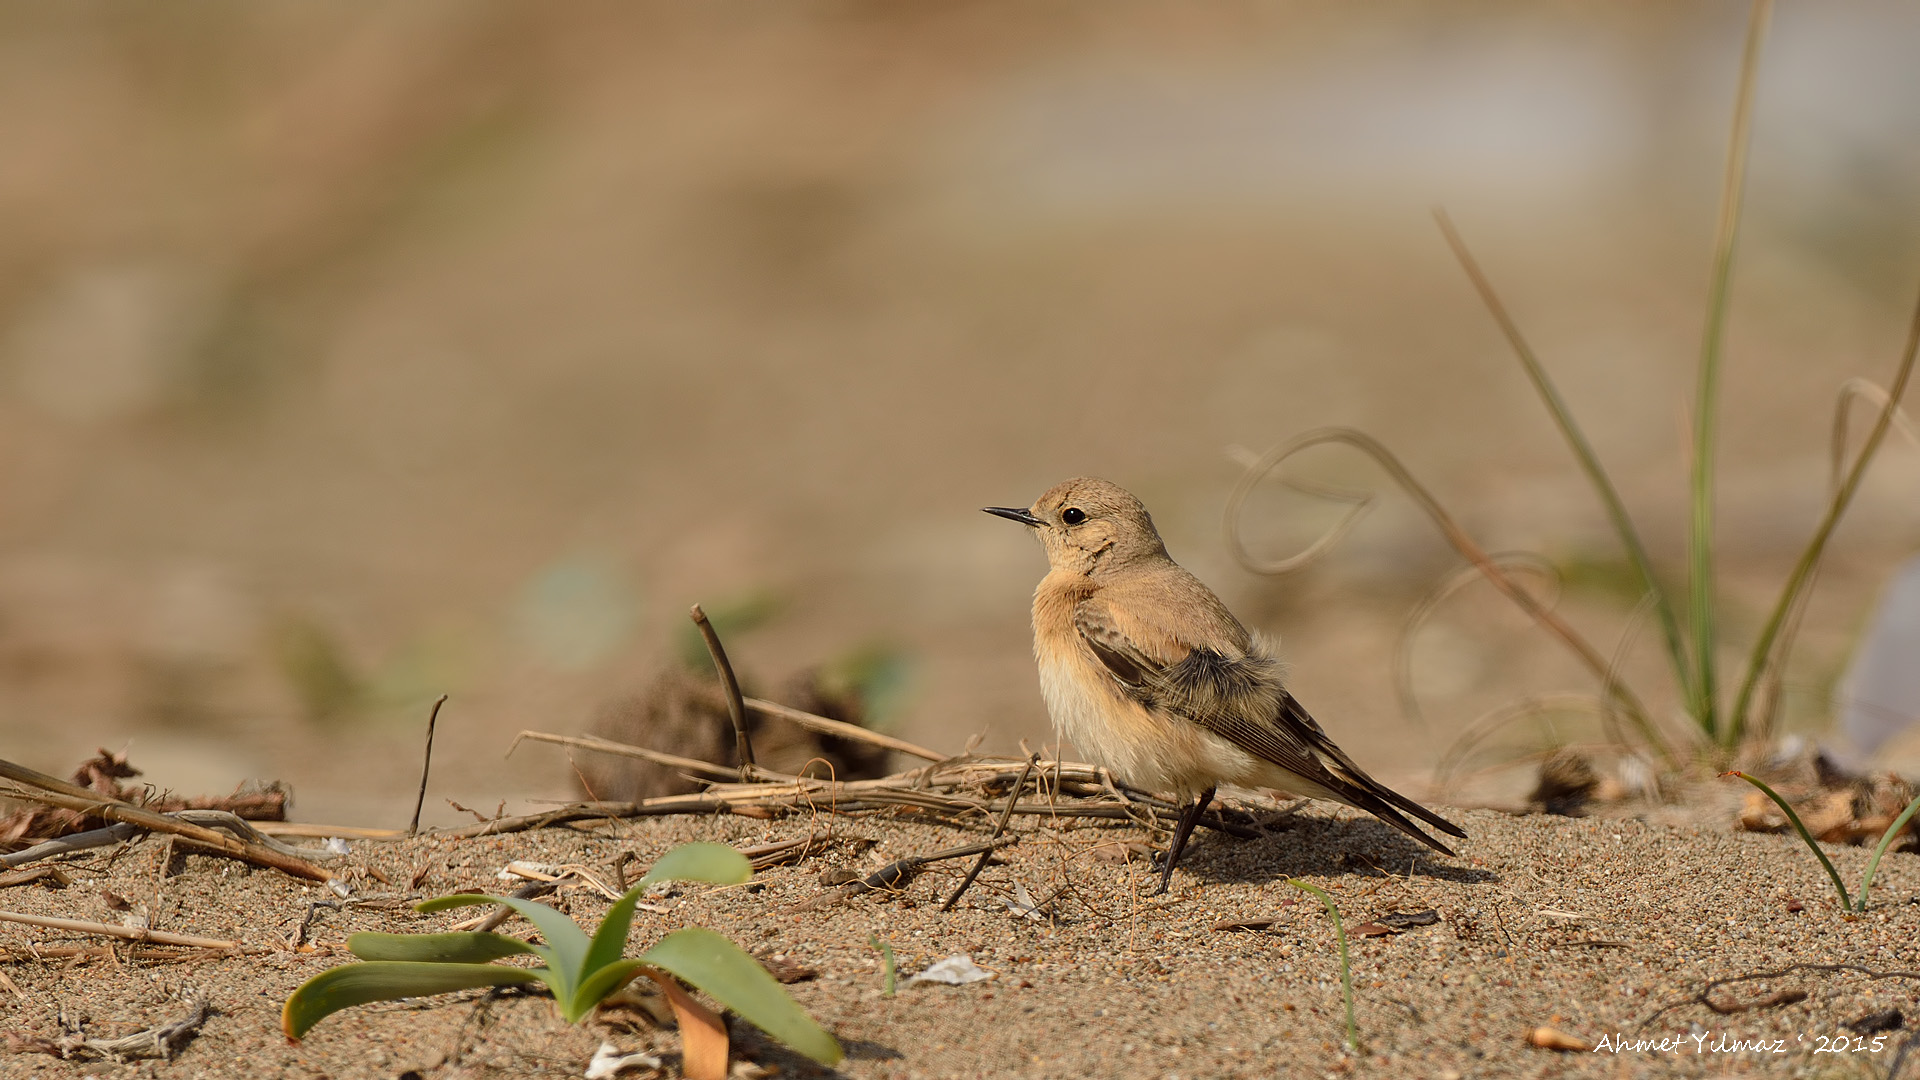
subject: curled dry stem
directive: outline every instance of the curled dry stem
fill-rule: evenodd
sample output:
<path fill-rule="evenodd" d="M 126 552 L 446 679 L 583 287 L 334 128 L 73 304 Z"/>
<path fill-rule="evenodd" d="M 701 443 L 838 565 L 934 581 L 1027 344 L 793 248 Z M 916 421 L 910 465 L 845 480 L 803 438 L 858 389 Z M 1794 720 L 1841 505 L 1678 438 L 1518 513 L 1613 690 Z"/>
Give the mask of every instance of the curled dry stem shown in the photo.
<path fill-rule="evenodd" d="M 1454 783 L 1457 771 L 1482 742 L 1509 724 L 1531 716 L 1547 715 L 1553 712 L 1589 712 L 1604 719 L 1611 714 L 1606 701 L 1591 695 L 1566 693 L 1532 695 L 1495 709 L 1475 719 L 1446 751 L 1435 771 L 1434 785 L 1437 790 L 1449 790 Z"/>
<path fill-rule="evenodd" d="M 1396 645 L 1393 663 L 1393 677 L 1403 713 L 1415 726 L 1425 729 L 1425 718 L 1420 707 L 1412 672 L 1412 660 L 1415 641 L 1425 624 L 1447 600 L 1466 587 L 1484 578 L 1477 565 L 1452 569 L 1423 597 L 1404 621 Z M 1557 588 L 1560 577 L 1551 562 L 1536 553 L 1517 551 L 1491 553 L 1488 558 L 1497 565 L 1511 564 L 1511 569 L 1522 569 L 1535 572 Z"/>
<path fill-rule="evenodd" d="M 1250 571 L 1263 572 L 1263 565 L 1249 554 L 1240 537 L 1239 520 L 1247 496 L 1263 478 L 1291 456 L 1311 447 L 1327 443 L 1345 443 L 1372 458 L 1431 520 L 1451 546 L 1477 568 L 1491 584 L 1564 645 L 1602 682 L 1604 693 L 1618 701 L 1619 707 L 1671 769 L 1679 767 L 1678 755 L 1654 725 L 1649 714 L 1634 692 L 1614 674 L 1606 658 L 1567 622 L 1548 608 L 1499 567 L 1389 449 L 1366 433 L 1348 427 L 1327 427 L 1311 430 L 1271 450 L 1243 473 L 1229 498 L 1226 511 L 1227 537 L 1237 560 Z"/>

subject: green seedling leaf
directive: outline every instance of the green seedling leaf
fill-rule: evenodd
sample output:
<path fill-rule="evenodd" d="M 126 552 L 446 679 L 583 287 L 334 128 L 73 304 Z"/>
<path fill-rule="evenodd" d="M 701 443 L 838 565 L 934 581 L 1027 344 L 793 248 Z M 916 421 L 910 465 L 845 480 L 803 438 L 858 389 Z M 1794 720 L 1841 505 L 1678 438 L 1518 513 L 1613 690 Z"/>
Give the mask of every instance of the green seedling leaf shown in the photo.
<path fill-rule="evenodd" d="M 1733 771 L 1722 775 L 1736 776 L 1748 782 L 1769 797 L 1782 811 L 1807 847 L 1813 852 L 1828 874 L 1840 898 L 1843 910 L 1855 910 L 1848 893 L 1834 865 L 1809 832 L 1789 803 L 1763 781 L 1743 771 Z"/>
<path fill-rule="evenodd" d="M 546 951 L 534 950 L 544 957 L 565 988 L 556 987 L 556 995 L 564 1000 L 570 997 L 581 976 L 590 945 L 588 937 L 571 918 L 551 906 L 524 899 L 473 894 L 458 894 L 431 899 L 415 906 L 416 912 L 429 913 L 457 907 L 490 904 L 505 904 L 531 922 L 547 942 Z"/>
<path fill-rule="evenodd" d="M 890 943 L 878 939 L 877 935 L 869 935 L 869 945 L 881 953 L 883 964 L 883 996 L 891 998 L 896 995 L 897 985 L 895 957 Z"/>
<path fill-rule="evenodd" d="M 807 1015 L 764 967 L 724 936 L 703 928 L 686 928 L 668 935 L 642 955 L 641 962 L 665 970 L 700 988 L 775 1039 L 822 1064 L 835 1064 L 844 1056 L 838 1042 Z"/>
<path fill-rule="evenodd" d="M 724 884 L 740 884 L 752 879 L 752 867 L 750 861 L 736 849 L 728 845 L 712 843 L 689 843 L 671 850 L 662 856 L 634 888 L 641 891 L 655 882 L 674 880 L 693 880 Z"/>
<path fill-rule="evenodd" d="M 1885 832 L 1864 870 L 1859 892 L 1856 911 L 1862 912 L 1866 910 L 1868 892 L 1882 856 L 1920 809 L 1920 797 L 1916 797 L 1892 823 Z"/>
<path fill-rule="evenodd" d="M 692 880 L 726 884 L 738 884 L 751 880 L 753 871 L 750 861 L 734 847 L 713 843 L 690 843 L 669 851 L 628 891 L 615 902 L 596 930 L 584 960 L 584 978 L 589 979 L 602 968 L 619 960 L 625 949 L 636 904 L 647 888 L 656 882 L 674 880 Z M 612 990 L 610 985 L 594 1001 Z"/>
<path fill-rule="evenodd" d="M 520 940 L 496 934 L 480 932 L 463 932 L 409 935 L 366 932 L 350 935 L 346 946 L 359 959 L 367 961 L 400 961 L 409 962 L 483 964 L 510 955 L 525 953 L 542 954 L 545 950 Z"/>
<path fill-rule="evenodd" d="M 626 949 L 626 937 L 634 921 L 634 907 L 647 887 L 656 882 L 712 882 L 729 886 L 753 880 L 753 865 L 737 848 L 719 844 L 683 844 L 668 852 L 613 905 L 595 932 L 586 957 L 584 973 L 588 976 L 619 959 Z"/>
<path fill-rule="evenodd" d="M 637 885 L 617 899 L 600 923 L 591 941 L 584 963 L 581 982 L 575 993 L 583 993 L 588 985 L 594 983 L 598 973 L 620 960 L 625 949 L 636 904 L 646 886 Z M 610 985 L 592 1000 L 596 1002 L 612 990 Z"/>
<path fill-rule="evenodd" d="M 644 961 L 636 959 L 622 959 L 590 970 L 577 988 L 571 1001 L 563 1002 L 563 1011 L 571 1023 L 589 1014 L 597 1005 L 647 966 Z"/>
<path fill-rule="evenodd" d="M 438 897 L 415 906 L 423 914 L 466 906 L 504 904 L 533 923 L 548 944 L 538 945 L 485 931 L 415 935 L 364 933 L 349 938 L 349 948 L 366 962 L 326 971 L 298 988 L 283 1008 L 283 1028 L 295 1040 L 331 1012 L 368 1002 L 429 995 L 480 986 L 543 982 L 549 987 L 568 1022 L 579 1022 L 605 997 L 642 970 L 663 979 L 675 974 L 702 988 L 787 1045 L 829 1065 L 842 1057 L 838 1043 L 806 1015 L 762 966 L 721 935 L 702 929 L 681 930 L 662 941 L 642 959 L 622 959 L 637 901 L 648 885 L 660 880 L 700 880 L 726 884 L 746 882 L 753 876 L 750 862 L 734 848 L 716 844 L 690 844 L 667 853 L 642 880 L 615 902 L 590 939 L 570 917 L 548 905 L 520 898 L 467 894 Z M 489 962 L 520 953 L 534 954 L 547 962 L 544 967 L 518 968 Z"/>
<path fill-rule="evenodd" d="M 323 1018 L 342 1009 L 377 1001 L 432 995 L 491 985 L 512 985 L 546 980 L 547 971 L 490 964 L 459 964 L 380 961 L 351 964 L 328 970 L 302 984 L 287 1000 L 283 1008 L 283 1031 L 289 1039 L 297 1040 Z"/>

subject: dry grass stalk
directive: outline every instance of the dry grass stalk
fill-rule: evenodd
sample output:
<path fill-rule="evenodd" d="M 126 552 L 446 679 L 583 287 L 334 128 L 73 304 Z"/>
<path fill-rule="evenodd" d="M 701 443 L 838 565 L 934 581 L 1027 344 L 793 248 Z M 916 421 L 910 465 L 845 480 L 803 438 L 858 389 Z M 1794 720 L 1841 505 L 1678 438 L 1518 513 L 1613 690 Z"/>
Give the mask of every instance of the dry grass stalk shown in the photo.
<path fill-rule="evenodd" d="M 135 928 L 82 920 L 75 920 L 4 911 L 0 911 L 0 921 L 116 938 L 146 943 L 176 945 L 212 949 L 230 950 L 241 948 L 238 942 L 175 934 L 143 928 Z"/>
<path fill-rule="evenodd" d="M 687 772 L 702 774 L 715 779 L 732 779 L 738 777 L 739 770 L 700 760 L 592 736 L 570 736 L 523 729 L 515 738 L 507 753 L 511 755 L 522 741 L 530 740 L 555 744 L 644 760 Z"/>
<path fill-rule="evenodd" d="M 771 717 L 787 720 L 815 732 L 866 743 L 881 748 L 936 762 L 945 761 L 948 756 L 910 742 L 875 732 L 861 726 L 834 720 L 774 702 L 750 697 L 742 699 L 745 709 Z"/>

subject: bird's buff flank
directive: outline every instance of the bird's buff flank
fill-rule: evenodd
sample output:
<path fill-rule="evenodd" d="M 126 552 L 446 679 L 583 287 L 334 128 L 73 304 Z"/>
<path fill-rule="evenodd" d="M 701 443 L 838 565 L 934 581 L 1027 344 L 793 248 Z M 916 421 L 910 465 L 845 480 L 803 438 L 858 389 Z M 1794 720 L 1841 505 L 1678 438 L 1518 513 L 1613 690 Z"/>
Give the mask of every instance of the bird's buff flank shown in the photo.
<path fill-rule="evenodd" d="M 1056 729 L 1094 763 L 1105 766 L 1128 785 L 1192 798 L 1169 845 L 1157 892 L 1164 892 L 1192 829 L 1220 783 L 1273 789 L 1361 808 L 1435 849 L 1452 856 L 1452 851 L 1408 820 L 1408 813 L 1452 836 L 1466 836 L 1458 827 L 1371 778 L 1336 745 L 1282 685 L 1280 665 L 1264 642 L 1249 632 L 1203 583 L 1171 560 L 1143 504 L 1126 490 L 1101 479 L 1079 478 L 1060 483 L 1026 509 L 991 507 L 985 511 L 1033 527 L 1045 546 L 1050 568 L 1034 593 L 1034 646 L 1042 691 Z"/>

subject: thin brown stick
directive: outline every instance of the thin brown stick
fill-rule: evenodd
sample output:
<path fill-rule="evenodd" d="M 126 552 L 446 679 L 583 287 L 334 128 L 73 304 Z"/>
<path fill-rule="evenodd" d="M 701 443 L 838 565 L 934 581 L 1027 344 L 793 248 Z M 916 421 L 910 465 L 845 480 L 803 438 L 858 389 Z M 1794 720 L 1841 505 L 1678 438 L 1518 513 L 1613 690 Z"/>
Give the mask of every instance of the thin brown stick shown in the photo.
<path fill-rule="evenodd" d="M 178 835 L 231 857 L 280 870 L 297 877 L 323 882 L 333 877 L 326 870 L 302 858 L 281 853 L 260 844 L 241 840 L 216 830 L 165 816 L 101 794 L 0 758 L 0 776 L 16 782 L 7 796 L 45 803 L 112 821 L 128 823 L 149 830 Z"/>
<path fill-rule="evenodd" d="M 411 837 L 417 835 L 420 817 L 427 788 L 436 723 L 439 711 L 448 699 L 448 695 L 442 694 L 432 705 L 428 722 L 422 770 L 415 807 L 406 836 Z"/>
<path fill-rule="evenodd" d="M 696 603 L 691 606 L 689 614 L 699 631 L 720 678 L 726 697 L 728 712 L 735 736 L 737 756 L 739 760 L 739 777 L 743 782 L 749 779 L 755 762 L 745 720 L 745 707 L 735 674 L 717 634 L 700 605 Z"/>
<path fill-rule="evenodd" d="M 264 835 L 275 837 L 308 838 L 333 838 L 384 841 L 407 839 L 407 834 L 402 830 L 314 823 L 280 822 L 252 822 L 256 830 Z"/>
<path fill-rule="evenodd" d="M 1008 797 L 1008 801 L 990 835 L 990 839 L 997 838 L 1003 833 L 1012 815 L 1020 795 L 1037 759 L 1037 755 L 1030 754 Z M 941 911 L 950 911 L 962 895 L 971 885 L 990 860 L 992 853 L 991 849 L 982 852 L 963 880 L 942 905 Z"/>
<path fill-rule="evenodd" d="M 974 799 L 901 789 L 827 792 L 820 789 L 797 789 L 789 784 L 764 785 L 770 791 L 757 791 L 748 786 L 735 787 L 724 797 L 712 793 L 656 798 L 642 803 L 583 802 L 539 813 L 501 818 L 426 835 L 448 839 L 466 839 L 519 832 L 582 821 L 756 810 L 809 811 L 828 803 L 836 814 L 856 814 L 905 806 L 946 817 L 966 817 L 984 814 L 988 807 Z M 1076 800 L 1064 803 L 1043 802 L 1015 804 L 1012 813 L 1020 816 L 1099 819 L 1136 822 L 1136 805 Z M 1210 810 L 1199 824 L 1241 839 L 1256 839 L 1266 834 Z"/>
<path fill-rule="evenodd" d="M 853 724 L 838 721 L 762 699 L 746 698 L 742 701 L 746 708 L 764 715 L 787 720 L 805 728 L 826 734 L 881 747 L 933 762 L 949 761 L 952 755 L 945 754 Z"/>
<path fill-rule="evenodd" d="M 59 865 L 49 864 L 23 870 L 19 870 L 0 874 L 0 889 L 10 888 L 42 880 L 49 880 L 58 887 L 64 887 L 71 884 L 71 877 Z"/>
<path fill-rule="evenodd" d="M 190 952 L 180 952 L 178 946 L 142 945 L 117 946 L 110 944 L 92 945 L 41 945 L 24 948 L 0 947 L 0 961 L 15 962 L 30 960 L 75 959 L 82 962 L 95 959 L 117 960 L 116 949 L 122 950 L 124 958 L 130 960 L 169 963 L 190 963 L 226 959 L 237 956 L 263 955 L 280 950 L 258 946 L 243 946 L 233 949 L 206 949 Z"/>
<path fill-rule="evenodd" d="M 523 740 L 544 742 L 640 759 L 682 770 L 721 779 L 735 779 L 740 774 L 738 770 L 713 763 L 671 754 L 651 749 L 590 736 L 569 736 L 523 729 L 515 738 L 507 753 L 511 754 Z"/>
<path fill-rule="evenodd" d="M 729 803 L 697 795 L 682 797 L 672 797 L 668 805 L 648 806 L 644 804 L 595 802 L 573 804 L 547 812 L 494 819 L 459 828 L 432 832 L 431 836 L 448 839 L 466 839 L 519 832 L 589 818 L 624 818 L 721 811 L 730 809 Z"/>
<path fill-rule="evenodd" d="M 240 949 L 240 942 L 175 934 L 143 928 L 134 928 L 95 922 L 0 911 L 0 922 L 8 922 L 117 938 L 131 941 L 215 949 Z"/>
<path fill-rule="evenodd" d="M 801 861 L 810 856 L 826 850 L 832 838 L 829 834 L 811 833 L 804 837 L 797 837 L 741 849 L 741 854 L 747 857 L 755 871 L 774 866 Z"/>
<path fill-rule="evenodd" d="M 490 932 L 516 913 L 510 905 L 495 904 L 488 914 L 453 925 L 450 929 L 456 931 Z M 555 892 L 556 886 L 553 882 L 529 882 L 508 895 L 515 899 L 529 900 Z"/>

